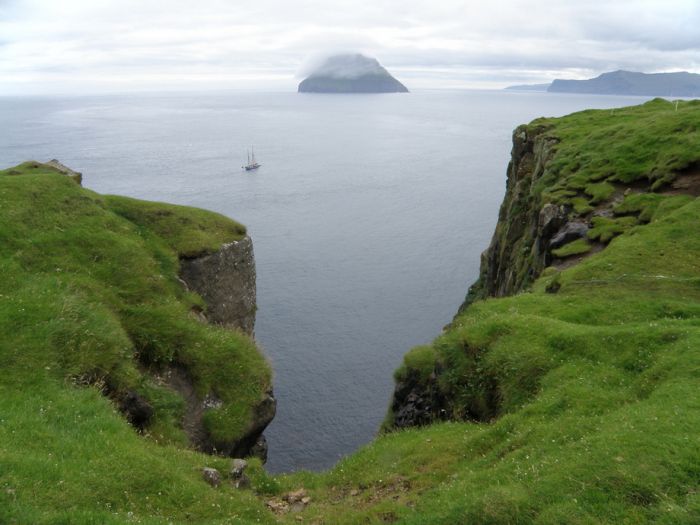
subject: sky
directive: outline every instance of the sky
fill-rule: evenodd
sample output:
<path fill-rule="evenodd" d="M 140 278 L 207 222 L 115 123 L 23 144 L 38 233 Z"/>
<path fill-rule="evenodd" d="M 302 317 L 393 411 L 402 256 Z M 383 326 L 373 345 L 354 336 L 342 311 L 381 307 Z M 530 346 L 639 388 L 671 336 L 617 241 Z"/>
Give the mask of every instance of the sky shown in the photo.
<path fill-rule="evenodd" d="M 511 84 L 548 82 L 555 78 L 589 78 L 616 69 L 655 72 L 683 70 L 700 73 L 700 0 L 500 0 L 478 1 L 450 0 L 235 0 L 0 0 L 0 94 L 58 94 L 164 90 L 234 89 L 294 90 L 307 63 L 336 52 L 360 52 L 375 57 L 409 88 L 500 88 Z"/>

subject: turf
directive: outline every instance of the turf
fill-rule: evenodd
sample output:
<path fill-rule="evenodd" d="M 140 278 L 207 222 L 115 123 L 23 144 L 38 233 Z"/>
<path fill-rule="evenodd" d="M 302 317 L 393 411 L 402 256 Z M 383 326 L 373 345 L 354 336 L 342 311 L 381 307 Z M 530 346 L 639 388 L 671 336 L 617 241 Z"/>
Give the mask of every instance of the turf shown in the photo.
<path fill-rule="evenodd" d="M 474 302 L 432 346 L 421 346 L 407 355 L 397 379 L 414 370 L 423 377 L 437 371 L 439 388 L 448 400 L 453 422 L 386 434 L 324 475 L 297 474 L 284 481 L 289 487 L 302 483 L 311 488 L 316 504 L 306 514 L 322 523 L 539 523 L 700 523 L 700 398 L 696 395 L 700 380 L 700 235 L 700 199 L 693 199 L 659 219 L 614 239 L 607 249 L 562 272 L 549 273 L 537 281 L 531 291 L 511 297 Z M 484 421 L 468 421 L 477 407 L 491 414 Z M 554 278 L 562 285 L 555 294 L 544 291 Z"/>
<path fill-rule="evenodd" d="M 533 191 L 537 201 L 579 199 L 574 203 L 588 214 L 598 205 L 591 200 L 618 195 L 612 215 L 596 220 L 590 236 L 609 245 L 567 269 L 548 268 L 527 290 L 511 297 L 475 301 L 432 343 L 409 351 L 394 377 L 432 382 L 444 397 L 450 422 L 384 434 L 327 472 L 269 476 L 253 461 L 251 490 L 234 490 L 227 481 L 217 490 L 201 481 L 200 467 L 211 464 L 226 473 L 228 461 L 188 451 L 177 428 L 178 401 L 144 371 L 175 359 L 192 359 L 204 390 L 226 384 L 242 398 L 268 384 L 269 370 L 249 339 L 198 323 L 188 313 L 203 306 L 200 299 L 184 292 L 176 279 L 178 255 L 207 252 L 243 232 L 232 224 L 201 228 L 180 230 L 166 205 L 166 223 L 159 223 L 159 205 L 97 195 L 37 166 L 18 176 L 0 176 L 0 323 L 4 371 L 0 383 L 0 523 L 169 523 L 462 524 L 700 524 L 700 199 L 685 195 L 639 193 L 640 188 L 661 190 L 678 172 L 693 165 L 700 154 L 700 103 L 683 101 L 677 106 L 659 100 L 634 108 L 584 113 L 533 122 L 557 141 L 552 165 Z M 158 432 L 139 436 L 101 392 L 105 377 L 123 386 L 136 386 L 158 403 Z M 312 500 L 302 511 L 274 515 L 264 507 L 267 500 L 300 487 L 306 487 Z M 225 433 L 239 428 L 235 402 L 229 401 L 232 412 L 218 430 Z M 197 212 L 188 211 L 186 220 L 198 223 Z M 246 364 L 238 371 L 228 361 Z"/>
<path fill-rule="evenodd" d="M 700 100 L 673 102 L 662 99 L 655 99 L 642 105 L 610 110 L 588 110 L 557 119 L 537 119 L 527 126 L 532 131 L 544 132 L 556 144 L 553 157 L 535 191 L 542 194 L 544 201 L 569 204 L 574 196 L 585 197 L 592 204 L 608 199 L 617 185 L 623 187 L 638 184 L 650 186 L 654 190 L 659 190 L 674 180 L 680 171 L 697 165 L 700 161 Z"/>
<path fill-rule="evenodd" d="M 272 380 L 269 366 L 249 336 L 202 323 L 192 312 L 204 307 L 200 298 L 185 291 L 177 276 L 179 256 L 210 251 L 242 234 L 242 226 L 223 217 L 194 209 L 101 196 L 84 189 L 69 178 L 35 162 L 0 172 L 0 324 L 3 373 L 0 382 L 0 503 L 0 522 L 97 522 L 126 520 L 129 512 L 157 523 L 194 513 L 201 522 L 210 522 L 213 505 L 237 506 L 204 492 L 197 469 L 212 460 L 188 451 L 188 441 L 180 425 L 184 401 L 159 380 L 159 373 L 168 365 L 187 369 L 200 396 L 214 393 L 223 403 L 205 420 L 213 437 L 231 439 L 241 436 L 252 418 L 252 407 L 260 400 Z M 140 437 L 106 396 L 134 390 L 150 401 L 155 410 L 154 421 Z M 257 500 L 243 509 L 256 515 L 261 508 Z M 235 496 L 251 501 L 249 493 Z M 159 503 L 158 493 L 168 494 Z"/>

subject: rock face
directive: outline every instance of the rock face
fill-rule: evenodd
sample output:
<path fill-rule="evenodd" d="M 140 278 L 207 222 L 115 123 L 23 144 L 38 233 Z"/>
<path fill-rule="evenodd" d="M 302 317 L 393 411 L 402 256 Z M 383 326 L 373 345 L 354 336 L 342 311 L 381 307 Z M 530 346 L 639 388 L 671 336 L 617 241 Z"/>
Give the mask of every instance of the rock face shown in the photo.
<path fill-rule="evenodd" d="M 407 88 L 390 74 L 376 59 L 367 57 L 360 54 L 346 54 L 329 57 L 298 85 L 298 91 L 308 93 L 389 93 L 408 92 Z"/>
<path fill-rule="evenodd" d="M 217 252 L 196 258 L 180 259 L 180 276 L 188 288 L 200 294 L 207 304 L 206 320 L 253 335 L 256 309 L 256 276 L 252 240 L 247 236 L 240 240 L 223 245 Z M 221 442 L 213 440 L 204 429 L 202 417 L 206 410 L 217 407 L 220 402 L 212 396 L 201 398 L 196 394 L 191 380 L 184 370 L 172 368 L 163 373 L 162 380 L 182 395 L 186 403 L 186 412 L 183 426 L 191 441 L 199 450 L 233 457 L 256 456 L 267 461 L 267 443 L 262 433 L 274 417 L 276 410 L 276 400 L 271 390 L 266 392 L 253 411 L 253 418 L 242 438 L 233 442 Z"/>
<path fill-rule="evenodd" d="M 514 131 L 512 155 L 507 171 L 506 194 L 500 209 L 497 226 L 489 247 L 481 256 L 480 274 L 478 280 L 470 289 L 460 312 L 473 301 L 480 298 L 505 296 L 518 292 L 531 283 L 552 260 L 550 240 L 569 222 L 571 209 L 549 203 L 542 206 L 533 201 L 532 189 L 542 178 L 557 141 L 524 126 L 520 126 Z"/>
<path fill-rule="evenodd" d="M 219 250 L 212 254 L 190 259 L 180 259 L 180 276 L 190 289 L 200 294 L 207 304 L 207 319 L 212 322 L 241 330 L 251 335 L 254 331 L 256 304 L 255 263 L 251 238 L 247 236 L 241 240 L 226 244 Z"/>
<path fill-rule="evenodd" d="M 232 457 L 241 457 L 254 456 L 260 458 L 264 463 L 267 459 L 267 443 L 263 433 L 265 429 L 274 418 L 276 411 L 276 400 L 271 390 L 265 393 L 253 410 L 253 417 L 242 437 L 234 441 L 216 441 L 207 433 L 203 421 L 203 417 L 207 410 L 217 408 L 221 405 L 221 401 L 212 395 L 201 397 L 197 395 L 193 382 L 185 369 L 170 367 L 159 376 L 159 381 L 167 385 L 181 396 L 185 402 L 185 410 L 182 426 L 191 443 L 196 449 L 206 453 L 222 455 Z"/>
<path fill-rule="evenodd" d="M 120 410 L 134 427 L 141 431 L 149 424 L 154 414 L 154 410 L 150 403 L 135 391 L 131 390 L 123 395 L 118 401 L 118 405 Z"/>
<path fill-rule="evenodd" d="M 596 78 L 585 80 L 566 80 L 560 79 L 554 80 L 546 91 L 551 92 L 601 94 L 639 96 L 680 97 L 696 97 L 700 95 L 700 75 L 686 72 L 648 74 L 619 70 L 602 74 Z"/>
<path fill-rule="evenodd" d="M 393 397 L 391 409 L 393 416 L 392 427 L 397 428 L 405 428 L 425 425 L 437 421 L 447 419 L 447 401 L 442 394 L 437 384 L 438 373 L 432 373 L 427 381 L 422 381 L 417 376 L 410 375 L 397 383 Z"/>
<path fill-rule="evenodd" d="M 276 401 L 271 391 L 265 394 L 253 411 L 254 416 L 243 437 L 235 442 L 220 442 L 209 440 L 203 450 L 210 453 L 215 453 L 231 457 L 241 457 L 254 456 L 260 458 L 264 463 L 267 459 L 268 446 L 263 432 L 275 416 L 276 410 Z"/>
<path fill-rule="evenodd" d="M 557 140 L 546 136 L 536 128 L 521 126 L 514 131 L 512 157 L 507 170 L 506 193 L 500 209 L 497 226 L 488 249 L 482 253 L 479 279 L 471 287 L 460 311 L 477 299 L 507 296 L 521 291 L 534 281 L 553 260 L 551 250 L 586 234 L 588 230 L 587 222 L 578 216 L 568 207 L 539 201 L 533 188 L 540 182 L 553 155 Z M 397 383 L 390 408 L 391 416 L 384 429 L 402 428 L 423 425 L 436 421 L 454 418 L 488 422 L 499 412 L 498 387 L 493 378 L 477 372 L 467 382 L 475 386 L 474 402 L 465 406 L 455 403 L 454 394 L 447 394 L 440 388 L 440 378 L 443 371 L 437 366 L 427 378 L 409 375 Z M 473 356 L 475 372 L 479 370 L 479 352 L 477 348 L 465 348 L 465 354 Z"/>
<path fill-rule="evenodd" d="M 43 164 L 51 167 L 68 176 L 75 180 L 78 184 L 82 184 L 82 173 L 73 170 L 56 159 L 53 159 Z"/>
<path fill-rule="evenodd" d="M 549 242 L 549 248 L 554 249 L 558 248 L 576 239 L 584 238 L 589 230 L 588 224 L 581 222 L 569 222 L 553 236 Z"/>

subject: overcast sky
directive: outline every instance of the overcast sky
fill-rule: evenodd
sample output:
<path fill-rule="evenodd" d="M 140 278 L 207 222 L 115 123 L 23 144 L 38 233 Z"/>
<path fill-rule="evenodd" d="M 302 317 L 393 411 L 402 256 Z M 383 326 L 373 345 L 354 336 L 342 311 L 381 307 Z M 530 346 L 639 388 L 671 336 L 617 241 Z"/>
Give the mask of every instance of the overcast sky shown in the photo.
<path fill-rule="evenodd" d="M 167 89 L 253 88 L 294 90 L 304 61 L 315 55 L 338 51 L 360 51 L 375 57 L 410 88 L 501 87 L 515 83 L 542 82 L 557 78 L 587 78 L 608 70 L 625 69 L 649 72 L 681 70 L 700 72 L 700 0 L 500 0 L 478 1 L 450 0 L 298 0 L 82 0 L 0 0 L 0 93 L 56 93 Z"/>

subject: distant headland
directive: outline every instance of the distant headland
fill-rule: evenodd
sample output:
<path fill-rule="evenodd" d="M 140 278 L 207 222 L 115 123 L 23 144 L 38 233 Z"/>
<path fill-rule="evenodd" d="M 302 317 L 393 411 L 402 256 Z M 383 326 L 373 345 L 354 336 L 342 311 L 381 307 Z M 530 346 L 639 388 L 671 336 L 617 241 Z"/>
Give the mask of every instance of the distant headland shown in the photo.
<path fill-rule="evenodd" d="M 550 85 L 542 84 L 511 86 L 505 89 L 512 90 L 543 91 L 562 93 L 600 94 L 615 95 L 675 97 L 700 97 L 700 75 L 687 72 L 659 73 L 651 74 L 620 70 L 612 72 L 604 73 L 592 79 L 578 80 L 556 79 Z"/>
<path fill-rule="evenodd" d="M 408 92 L 407 88 L 387 71 L 376 59 L 359 54 L 339 54 L 327 58 L 306 77 L 298 86 L 298 92 L 303 93 L 389 93 Z"/>

